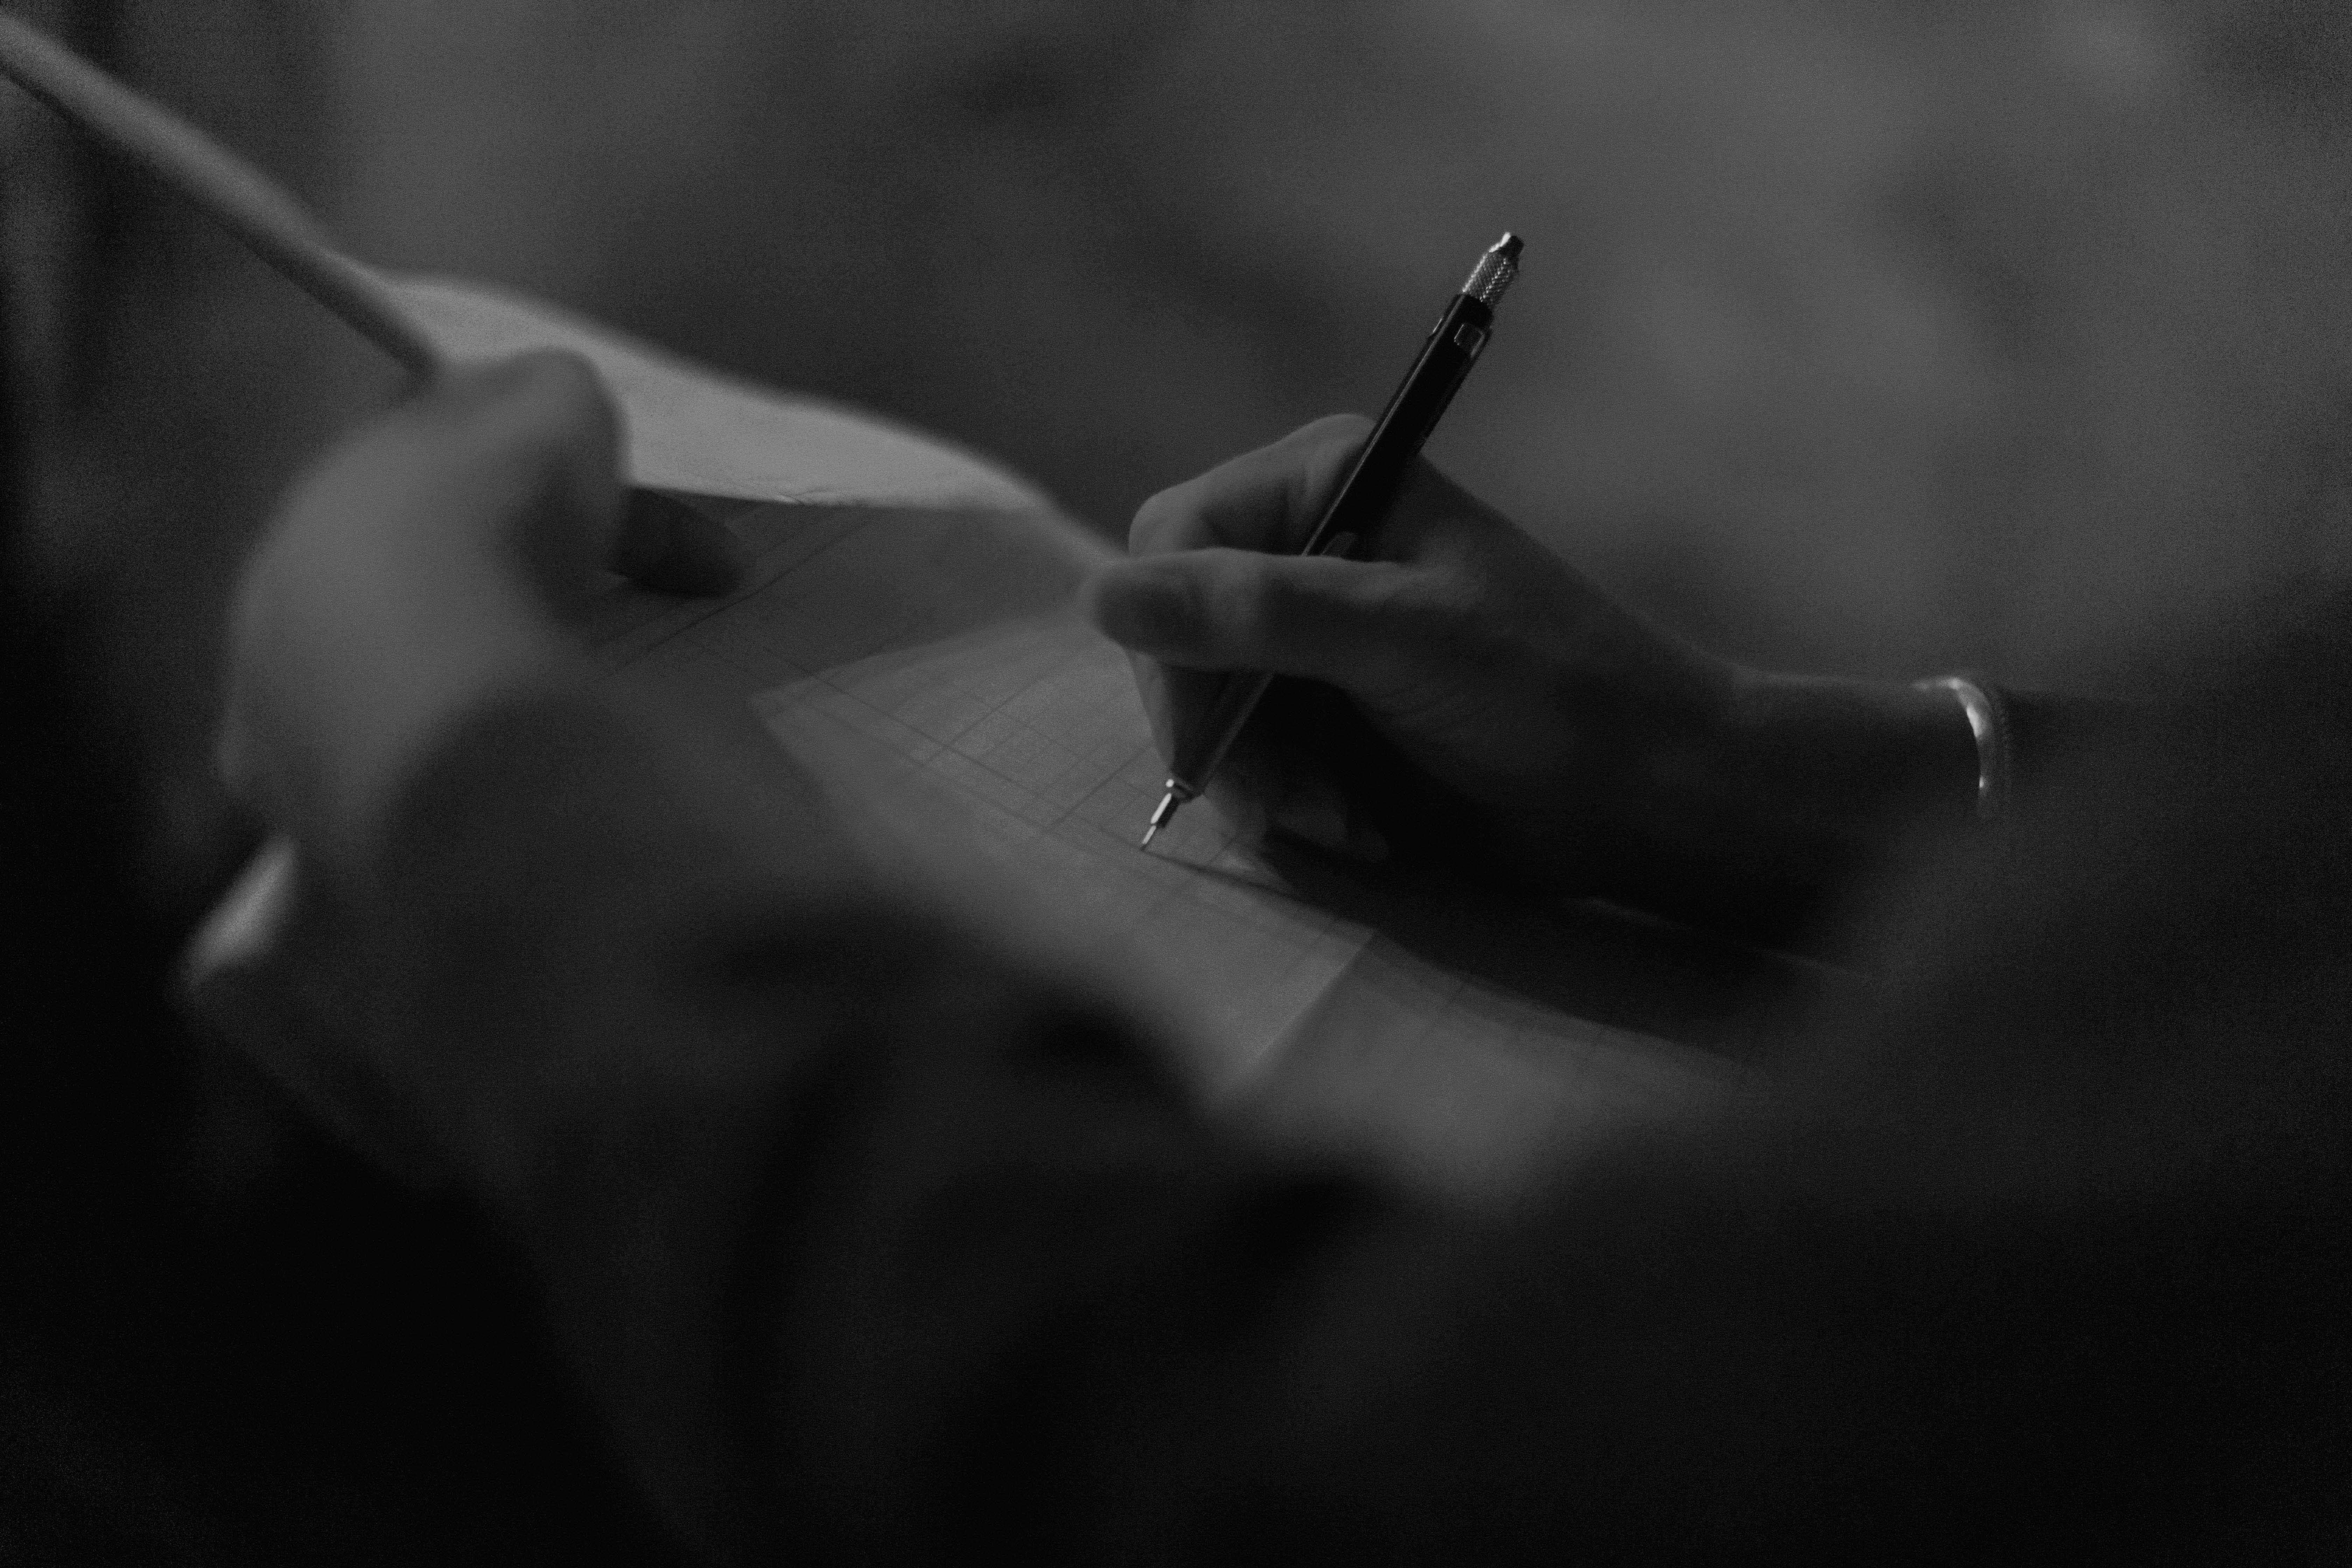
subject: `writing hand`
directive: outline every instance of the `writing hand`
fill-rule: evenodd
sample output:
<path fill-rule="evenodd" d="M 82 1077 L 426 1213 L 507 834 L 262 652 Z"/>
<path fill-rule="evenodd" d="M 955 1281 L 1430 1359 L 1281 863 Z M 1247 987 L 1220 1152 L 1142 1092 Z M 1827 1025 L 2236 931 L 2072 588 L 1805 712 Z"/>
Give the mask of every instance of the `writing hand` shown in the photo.
<path fill-rule="evenodd" d="M 1223 670 L 1268 670 L 1321 685 L 1263 705 L 1211 787 L 1211 798 L 1248 831 L 1276 827 L 1332 848 L 1374 852 L 1405 836 L 1543 889 L 1598 894 L 1729 924 L 1771 923 L 1843 871 L 1923 797 L 1964 815 L 1976 767 L 1966 720 L 1950 700 L 1891 687 L 1754 672 L 1707 654 L 1636 617 L 1504 518 L 1423 462 L 1358 560 L 1294 556 L 1370 429 L 1354 416 L 1326 419 L 1150 499 L 1137 515 L 1128 560 L 1102 568 L 1085 589 L 1100 629 L 1129 648 L 1163 752 L 1207 711 Z"/>
<path fill-rule="evenodd" d="M 1097 624 L 1132 650 L 1163 747 L 1205 711 L 1223 670 L 1265 669 L 1334 686 L 1398 758 L 1448 795 L 1474 840 L 1543 881 L 1570 888 L 1601 884 L 1624 834 L 1648 811 L 1664 772 L 1695 754 L 1726 698 L 1731 668 L 1643 624 L 1604 597 L 1571 568 L 1426 464 L 1418 464 L 1381 528 L 1350 559 L 1293 556 L 1370 429 L 1359 417 L 1325 419 L 1147 501 L 1131 531 L 1131 559 L 1102 570 L 1087 589 Z M 1393 830 L 1364 799 L 1364 779 L 1335 776 L 1328 746 L 1307 745 L 1278 712 L 1261 711 L 1211 787 L 1221 807 L 1247 825 L 1272 824 L 1334 847 L 1376 844 Z"/>

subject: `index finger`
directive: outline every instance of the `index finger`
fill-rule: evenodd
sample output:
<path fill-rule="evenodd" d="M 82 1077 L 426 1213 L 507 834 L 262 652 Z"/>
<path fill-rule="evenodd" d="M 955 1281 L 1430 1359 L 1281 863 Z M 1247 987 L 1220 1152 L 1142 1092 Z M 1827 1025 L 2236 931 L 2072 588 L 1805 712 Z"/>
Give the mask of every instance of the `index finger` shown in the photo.
<path fill-rule="evenodd" d="M 1292 552 L 1304 543 L 1370 431 L 1371 422 L 1358 415 L 1342 415 L 1319 419 L 1276 441 L 1151 497 L 1139 510 L 1129 535 L 1131 556 L 1223 546 L 1268 552 Z"/>

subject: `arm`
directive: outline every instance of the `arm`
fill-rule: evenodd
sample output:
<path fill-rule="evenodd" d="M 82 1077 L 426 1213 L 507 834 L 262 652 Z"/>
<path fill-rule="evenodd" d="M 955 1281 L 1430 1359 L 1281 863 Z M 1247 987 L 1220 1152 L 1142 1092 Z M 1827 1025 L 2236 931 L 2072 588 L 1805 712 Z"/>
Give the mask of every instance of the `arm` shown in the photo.
<path fill-rule="evenodd" d="M 1979 784 L 1986 758 L 1959 700 L 1946 689 L 1739 668 L 1704 737 L 1669 782 L 1626 810 L 1637 849 L 1603 887 L 1622 901 L 1770 940 L 1822 938 L 1807 927 L 1820 915 L 1899 870 L 1900 859 L 1929 836 L 1981 837 L 1990 825 L 1978 818 Z M 2167 722 L 2157 705 L 2012 690 L 1993 693 L 2006 721 L 1993 746 L 2004 774 L 1994 817 L 2007 830 L 2036 813 L 2048 769 L 2080 752 L 2119 748 Z"/>
<path fill-rule="evenodd" d="M 1889 1561 L 1924 1535 L 1983 1559 L 2040 1551 L 2070 1561 L 2211 1560 L 2215 1528 L 2254 1516 L 2291 1542 L 2344 1434 L 2322 1421 L 2308 1457 L 2249 1495 L 2227 1481 L 2336 1377 L 2326 1347 L 2345 1283 L 2322 1262 L 2345 1194 L 2324 1136 L 2344 1092 L 2311 1077 L 2327 1003 L 2294 976 L 2325 931 L 2281 946 L 2283 912 L 2202 966 L 2176 948 L 2161 982 L 2135 962 L 2136 930 L 2087 939 L 2123 868 L 2179 936 L 2205 923 L 2127 842 L 2059 863 L 2042 841 L 2022 855 L 2070 892 L 2009 868 L 1969 896 L 2078 932 L 2059 953 L 1989 934 L 1885 1014 L 1834 1029 L 1785 1104 L 1587 1155 L 1551 1198 L 1495 1229 L 1412 1208 L 1356 1178 L 1288 1167 L 1221 1133 L 1183 1101 L 1117 1014 L 1045 984 L 921 914 L 808 879 L 810 818 L 743 807 L 792 782 L 711 739 L 583 691 L 544 690 L 475 710 L 421 766 L 384 836 L 376 926 L 391 963 L 385 1070 L 531 1268 L 583 1392 L 666 1516 L 713 1559 L 964 1561 L 990 1557 L 1284 1563 L 1547 1559 L 1570 1543 L 1596 1559 L 1717 1561 L 1745 1553 Z M 2217 978 L 2261 1002 L 2286 1069 L 2217 1079 L 2179 1005 Z M 2102 1026 L 2184 1064 L 2168 1080 L 2123 1071 L 2088 1099 L 2057 1063 Z M 2116 797 L 2095 789 L 2071 809 L 2101 816 Z"/>
<path fill-rule="evenodd" d="M 383 590 L 373 574 L 280 575 L 268 563 L 371 519 L 429 532 L 464 496 L 386 483 L 299 495 L 251 575 L 237 668 L 253 776 L 274 779 L 280 823 L 317 845 L 359 914 L 347 962 L 375 1024 L 351 1043 L 377 1091 L 341 1109 L 430 1148 L 529 1268 L 588 1405 L 681 1537 L 708 1559 L 1304 1561 L 1717 1560 L 1742 1554 L 1887 1561 L 1925 1537 L 1962 1556 L 2208 1557 L 2213 1521 L 2305 1524 L 2341 1433 L 2295 1414 L 2343 1383 L 2276 1306 L 2285 1296 L 2332 1333 L 2342 1285 L 2308 1267 L 2315 1237 L 2339 1237 L 2343 1177 L 2298 1144 L 2256 1194 L 2315 1173 L 2284 1224 L 2243 1226 L 2243 1127 L 2273 1108 L 2257 1092 L 2187 1163 L 2214 1190 L 2179 1194 L 2164 1135 L 2082 1140 L 1971 1091 L 1927 1096 L 1824 1062 L 1781 1103 L 1744 1105 L 1717 1124 L 1589 1152 L 1549 1197 L 1499 1228 L 1417 1210 L 1348 1175 L 1291 1168 L 1224 1135 L 1182 1101 L 1115 1012 L 1022 972 L 980 942 L 862 889 L 789 767 L 711 727 L 635 710 L 586 682 L 500 552 L 467 558 L 516 589 L 469 601 L 515 624 L 470 646 L 537 651 L 468 663 L 394 758 L 332 712 L 404 675 L 370 667 L 435 621 L 425 595 L 413 624 L 314 612 Z M 2217 1502 L 2199 1477 L 2252 1470 L 2268 1421 L 2305 1418 L 2313 1466 Z M 1929 986 L 1918 1009 L 1838 1031 L 1929 1059 L 1958 1012 Z M 2068 1015 L 2026 1005 L 2042 955 L 2000 987 L 2012 1048 L 2034 1060 Z M 2137 1031 L 2179 1030 L 2178 985 L 2114 985 Z M 2308 1028 L 2251 969 L 2279 1039 Z M 2328 1121 L 2341 1093 L 2294 1098 L 2300 1127 Z M 409 449 L 431 479 L 458 439 Z M 2299 958 L 2261 929 L 2247 952 Z"/>
<path fill-rule="evenodd" d="M 1337 706 L 1292 689 L 1244 733 L 1212 796 L 1244 826 L 1272 825 L 1335 849 L 1399 851 L 1413 846 L 1562 892 L 1597 895 L 1780 941 L 1802 937 L 1829 903 L 1864 882 L 1916 834 L 1971 822 L 1979 758 L 1964 710 L 1945 691 L 1741 669 L 1633 617 L 1504 519 L 1423 464 L 1359 561 L 1291 557 L 1365 434 L 1360 419 L 1327 419 L 1152 499 L 1137 516 L 1130 560 L 1101 571 L 1087 588 L 1097 624 L 1131 650 L 1164 747 L 1207 709 L 1221 670 L 1268 668 L 1345 695 Z M 2037 699 L 2017 701 L 2018 775 L 2029 784 L 2045 744 L 2087 720 L 2084 708 Z"/>

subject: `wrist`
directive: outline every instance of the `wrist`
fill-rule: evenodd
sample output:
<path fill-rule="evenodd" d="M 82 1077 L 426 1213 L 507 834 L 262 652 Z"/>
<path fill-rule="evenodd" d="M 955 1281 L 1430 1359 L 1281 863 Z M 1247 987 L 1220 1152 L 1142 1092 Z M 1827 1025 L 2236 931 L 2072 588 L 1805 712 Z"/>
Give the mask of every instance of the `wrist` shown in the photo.
<path fill-rule="evenodd" d="M 2014 735 L 2007 700 L 2000 689 L 1961 674 L 1915 681 L 1915 689 L 1948 697 L 1958 704 L 1978 751 L 1978 778 L 1974 803 L 1976 817 L 1990 822 L 2006 812 L 2013 784 Z"/>
<path fill-rule="evenodd" d="M 1721 684 L 1719 698 L 1677 744 L 1663 752 L 1649 781 L 1628 877 L 1639 886 L 1622 895 L 1696 918 L 1749 925 L 1801 916 L 1830 889 L 1866 870 L 1885 849 L 1919 826 L 1969 820 L 1978 799 L 1979 753 L 1964 710 L 1948 691 L 1734 668 Z"/>
<path fill-rule="evenodd" d="M 1742 670 L 1733 681 L 1718 731 L 1712 778 L 1745 826 L 1763 834 L 1874 844 L 1923 820 L 1960 821 L 1973 814 L 1980 757 L 1966 712 L 1948 692 L 1925 687 Z"/>

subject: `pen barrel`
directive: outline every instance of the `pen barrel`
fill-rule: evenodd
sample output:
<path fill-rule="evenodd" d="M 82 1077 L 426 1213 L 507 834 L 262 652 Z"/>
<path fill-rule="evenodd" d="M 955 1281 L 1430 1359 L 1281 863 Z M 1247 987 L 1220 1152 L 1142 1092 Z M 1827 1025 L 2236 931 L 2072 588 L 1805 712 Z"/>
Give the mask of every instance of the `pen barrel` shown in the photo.
<path fill-rule="evenodd" d="M 1219 768 L 1274 678 L 1266 672 L 1234 672 L 1222 683 L 1217 699 L 1199 728 L 1197 743 L 1179 748 L 1171 768 L 1171 781 L 1186 799 L 1198 796 Z"/>
<path fill-rule="evenodd" d="M 1373 537 L 1428 438 L 1494 331 L 1494 305 L 1471 294 L 1455 294 L 1421 345 L 1421 353 L 1385 406 L 1318 523 L 1298 550 L 1301 555 L 1324 555 Z M 1178 745 L 1168 781 L 1180 802 L 1197 797 L 1223 761 L 1276 677 L 1237 670 L 1227 677 L 1190 745 Z"/>
<path fill-rule="evenodd" d="M 1487 342 L 1495 320 L 1491 307 L 1467 294 L 1456 294 L 1432 330 L 1413 364 L 1383 411 L 1326 512 L 1303 546 L 1301 553 L 1321 553 L 1331 540 L 1346 533 L 1369 541 L 1396 497 L 1406 474 Z"/>
<path fill-rule="evenodd" d="M 1324 514 L 1299 550 L 1307 555 L 1349 550 L 1356 542 L 1370 539 L 1395 500 L 1408 471 L 1488 340 L 1495 317 L 1490 305 L 1466 292 L 1455 295 L 1424 342 L 1415 362 L 1383 411 Z M 1171 783 L 1181 801 L 1199 795 L 1215 773 L 1274 679 L 1267 673 L 1235 672 L 1225 679 L 1192 744 L 1180 744 L 1172 760 Z"/>

